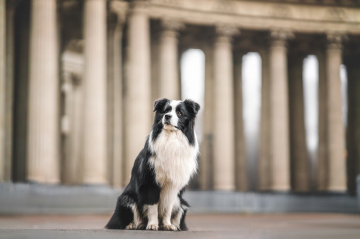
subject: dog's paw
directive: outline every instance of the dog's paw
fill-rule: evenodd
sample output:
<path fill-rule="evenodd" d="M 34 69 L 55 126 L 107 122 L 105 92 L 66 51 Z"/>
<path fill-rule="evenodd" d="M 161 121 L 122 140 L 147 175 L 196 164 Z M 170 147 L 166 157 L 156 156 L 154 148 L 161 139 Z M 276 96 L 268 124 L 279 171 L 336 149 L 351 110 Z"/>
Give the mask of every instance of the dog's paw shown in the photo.
<path fill-rule="evenodd" d="M 158 229 L 158 225 L 156 224 L 148 224 L 146 228 L 146 230 L 152 230 L 157 231 Z"/>
<path fill-rule="evenodd" d="M 162 229 L 166 231 L 176 231 L 179 229 L 177 227 L 171 224 L 169 225 L 163 225 Z"/>
<path fill-rule="evenodd" d="M 124 229 L 129 230 L 135 230 L 136 228 L 135 223 L 133 222 L 131 223 Z"/>

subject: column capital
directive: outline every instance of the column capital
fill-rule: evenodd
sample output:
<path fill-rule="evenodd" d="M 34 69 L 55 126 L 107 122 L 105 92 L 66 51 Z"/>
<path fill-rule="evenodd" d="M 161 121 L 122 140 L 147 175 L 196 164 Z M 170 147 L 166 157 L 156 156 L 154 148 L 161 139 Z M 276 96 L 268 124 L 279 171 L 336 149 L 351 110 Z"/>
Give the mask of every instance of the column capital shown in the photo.
<path fill-rule="evenodd" d="M 185 26 L 180 20 L 172 19 L 162 19 L 161 24 L 162 28 L 162 32 L 161 36 L 164 37 L 168 37 L 177 38 L 178 34 L 178 31 L 184 29 L 185 27 Z"/>
<path fill-rule="evenodd" d="M 347 39 L 347 36 L 344 34 L 334 32 L 330 32 L 326 34 L 327 40 L 327 45 L 328 49 L 342 49 L 342 42 Z"/>
<path fill-rule="evenodd" d="M 126 2 L 120 1 L 111 1 L 110 4 L 110 12 L 115 14 L 117 17 L 117 24 L 121 24 L 121 25 L 125 22 L 126 18 L 126 12 L 128 9 L 128 5 Z"/>
<path fill-rule="evenodd" d="M 270 32 L 271 45 L 274 46 L 286 47 L 287 45 L 287 40 L 292 39 L 294 38 L 294 34 L 292 32 L 286 31 L 276 30 L 274 30 Z"/>
<path fill-rule="evenodd" d="M 293 33 L 289 31 L 276 30 L 272 30 L 270 33 L 270 36 L 272 40 L 277 41 L 288 41 L 286 40 L 293 39 L 295 37 Z"/>
<path fill-rule="evenodd" d="M 133 13 L 140 13 L 147 14 L 148 12 L 148 10 L 149 2 L 145 0 L 135 0 L 130 2 L 130 8 Z"/>
<path fill-rule="evenodd" d="M 234 25 L 222 24 L 218 24 L 220 25 L 216 25 L 216 34 L 220 37 L 232 37 L 232 36 L 240 34 L 240 30 L 235 26 Z"/>
<path fill-rule="evenodd" d="M 178 31 L 184 29 L 185 27 L 184 23 L 180 20 L 174 19 L 169 19 L 165 18 L 161 20 L 161 25 L 163 29 L 163 30 Z"/>

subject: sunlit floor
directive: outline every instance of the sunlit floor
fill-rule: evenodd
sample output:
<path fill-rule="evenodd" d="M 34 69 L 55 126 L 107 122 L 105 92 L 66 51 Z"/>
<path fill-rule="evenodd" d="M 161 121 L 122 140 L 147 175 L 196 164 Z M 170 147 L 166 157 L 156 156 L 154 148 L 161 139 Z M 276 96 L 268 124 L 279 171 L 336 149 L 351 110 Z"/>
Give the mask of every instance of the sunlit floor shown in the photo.
<path fill-rule="evenodd" d="M 4 216 L 0 217 L 0 238 L 100 238 L 187 238 L 205 238 L 209 239 L 214 238 L 315 238 L 338 238 L 342 239 L 353 238 L 360 239 L 360 215 L 330 214 L 239 214 L 235 215 L 213 214 L 205 215 L 188 215 L 187 222 L 189 228 L 189 232 L 173 232 L 123 231 L 113 231 L 102 229 L 111 215 L 57 216 Z"/>

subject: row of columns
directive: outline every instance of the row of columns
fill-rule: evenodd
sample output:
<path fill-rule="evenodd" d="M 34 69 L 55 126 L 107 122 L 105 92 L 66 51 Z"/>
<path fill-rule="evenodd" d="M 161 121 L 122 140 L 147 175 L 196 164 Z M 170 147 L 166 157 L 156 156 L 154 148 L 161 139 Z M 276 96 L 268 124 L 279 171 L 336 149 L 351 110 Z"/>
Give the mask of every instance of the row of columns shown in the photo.
<path fill-rule="evenodd" d="M 126 91 L 125 102 L 125 150 L 125 177 L 108 181 L 107 175 L 108 171 L 106 157 L 106 53 L 106 0 L 86 0 L 84 6 L 84 60 L 85 64 L 84 77 L 84 114 L 81 160 L 80 184 L 105 184 L 109 181 L 128 181 L 133 163 L 144 142 L 138 138 L 148 135 L 151 124 L 152 103 L 150 103 L 150 52 L 149 45 L 150 28 L 145 2 L 135 2 L 128 20 L 128 40 L 125 82 Z M 59 125 L 58 117 L 59 94 L 58 90 L 59 68 L 57 29 L 57 9 L 55 0 L 33 0 L 32 6 L 30 60 L 29 130 L 28 137 L 28 157 L 27 180 L 42 183 L 60 183 Z M 162 34 L 161 61 L 170 67 L 161 68 L 160 81 L 170 81 L 175 84 L 163 84 L 161 92 L 169 94 L 168 98 L 179 99 L 180 91 L 177 84 L 178 80 L 177 35 L 176 31 L 183 26 L 175 22 L 164 22 L 164 30 Z M 121 115 L 114 113 L 114 120 L 121 120 Z M 121 166 L 121 160 L 117 160 L 112 166 Z M 120 132 L 112 143 L 119 143 Z M 121 77 L 121 72 L 115 72 L 116 77 Z M 119 152 L 114 158 L 121 157 Z M 121 59 L 116 61 L 119 65 Z M 115 34 L 119 34 L 119 28 Z M 118 177 L 113 173 L 113 177 Z"/>
<path fill-rule="evenodd" d="M 56 0 L 33 0 L 31 19 L 30 70 L 29 122 L 28 145 L 28 180 L 43 183 L 59 183 L 60 179 L 58 104 L 59 100 L 58 89 L 59 69 L 56 11 Z M 300 72 L 295 73 L 288 89 L 287 48 L 286 41 L 293 35 L 285 32 L 272 32 L 270 48 L 263 52 L 263 65 L 261 145 L 259 164 L 259 189 L 285 191 L 290 189 L 290 154 L 289 149 L 295 149 L 290 153 L 296 168 L 307 168 L 303 154 L 299 156 L 304 142 L 296 142 L 294 135 L 304 126 L 294 124 L 289 135 L 289 113 L 291 121 L 302 116 L 300 111 L 289 112 L 288 101 L 290 95 L 290 104 L 301 104 L 301 96 L 296 95 L 300 86 Z M 106 129 L 106 0 L 86 0 L 84 8 L 84 36 L 85 40 L 84 57 L 85 61 L 84 80 L 84 132 L 82 142 L 82 163 L 81 182 L 87 184 L 107 184 L 107 179 Z M 213 49 L 213 74 L 213 83 L 212 88 L 214 93 L 213 130 L 213 166 L 214 190 L 233 190 L 237 188 L 244 188 L 245 172 L 239 173 L 238 169 L 244 168 L 246 158 L 235 154 L 235 142 L 244 141 L 236 138 L 243 129 L 233 122 L 242 118 L 240 109 L 234 110 L 240 104 L 234 103 L 234 97 L 240 97 L 239 78 L 234 83 L 233 64 L 232 36 L 239 33 L 237 29 L 229 26 L 217 26 L 216 31 L 217 35 Z M 124 129 L 125 142 L 124 155 L 124 179 L 118 179 L 125 183 L 129 180 L 133 163 L 143 144 L 151 126 L 151 118 L 152 104 L 150 100 L 150 24 L 145 2 L 134 2 L 128 18 L 128 44 L 126 54 L 125 76 Z M 319 129 L 320 143 L 329 154 L 320 156 L 318 169 L 326 169 L 319 174 L 320 189 L 338 191 L 345 191 L 345 173 L 344 136 L 341 120 L 341 102 L 339 72 L 341 61 L 341 37 L 329 35 L 324 65 L 326 70 L 319 84 L 320 102 L 327 102 L 319 111 L 325 114 L 321 116 Z M 178 22 L 164 21 L 160 41 L 160 95 L 176 100 L 180 98 L 178 66 L 178 46 L 177 31 L 184 26 Z M 297 182 L 306 182 L 303 170 L 294 170 L 295 189 L 305 190 L 308 185 L 298 185 Z M 115 161 L 120 165 L 122 160 Z"/>
<path fill-rule="evenodd" d="M 263 57 L 262 106 L 259 170 L 259 190 L 287 190 L 291 188 L 296 191 L 308 191 L 310 187 L 309 163 L 307 159 L 304 116 L 304 102 L 302 76 L 302 68 L 304 56 L 297 54 L 292 55 L 291 59 L 287 60 L 286 40 L 292 36 L 287 33 L 272 33 L 272 39 L 269 50 L 269 58 Z M 327 38 L 327 48 L 318 54 L 319 68 L 319 143 L 317 171 L 318 191 L 346 191 L 346 173 L 345 136 L 342 115 L 340 75 L 340 68 L 342 56 L 341 47 L 341 36 L 329 34 Z M 270 79 L 263 75 L 269 71 Z M 271 66 L 266 70 L 268 64 L 268 58 Z M 265 121 L 268 116 L 271 122 Z M 286 69 L 288 63 L 290 69 Z"/>
<path fill-rule="evenodd" d="M 27 180 L 42 183 L 60 183 L 60 162 L 59 143 L 60 137 L 59 126 L 59 50 L 57 18 L 57 0 L 33 0 L 31 6 L 30 58 L 28 135 Z M 81 183 L 88 184 L 103 184 L 107 182 L 106 175 L 106 126 L 105 122 L 106 98 L 106 22 L 107 16 L 105 0 L 86 0 L 84 7 L 84 35 L 85 41 L 84 56 L 85 60 L 84 81 L 84 92 L 85 98 L 83 111 L 84 115 L 84 132 L 82 140 L 82 159 Z"/>
<path fill-rule="evenodd" d="M 304 112 L 304 102 L 302 80 L 302 69 L 303 57 L 295 57 L 290 62 L 290 70 L 288 66 L 287 40 L 293 37 L 292 33 L 282 32 L 272 32 L 270 45 L 268 49 L 262 52 L 263 60 L 262 105 L 261 144 L 258 168 L 259 176 L 259 190 L 266 190 L 286 191 L 292 189 L 299 191 L 308 191 L 310 186 L 309 166 L 306 151 Z M 320 145 L 325 145 L 325 150 L 319 150 L 318 175 L 318 189 L 326 191 L 346 191 L 345 144 L 345 135 L 342 121 L 340 76 L 341 54 L 341 36 L 329 34 L 327 47 L 324 59 L 319 58 L 320 64 L 325 65 L 320 70 L 320 79 L 319 88 L 320 113 L 319 134 L 326 132 L 326 137 L 320 136 Z M 246 165 L 244 161 L 238 161 L 238 155 L 234 156 L 234 135 L 229 131 L 234 132 L 233 123 L 234 116 L 232 112 L 233 108 L 232 61 L 232 52 L 229 34 L 224 36 L 223 32 L 218 30 L 214 48 L 214 87 L 215 93 L 214 144 L 214 164 L 213 168 L 214 178 L 214 188 L 218 190 L 243 189 L 247 186 L 239 186 L 239 180 L 245 181 L 241 171 L 234 164 Z M 240 120 L 236 124 L 242 124 Z M 290 78 L 287 76 L 290 71 Z"/>

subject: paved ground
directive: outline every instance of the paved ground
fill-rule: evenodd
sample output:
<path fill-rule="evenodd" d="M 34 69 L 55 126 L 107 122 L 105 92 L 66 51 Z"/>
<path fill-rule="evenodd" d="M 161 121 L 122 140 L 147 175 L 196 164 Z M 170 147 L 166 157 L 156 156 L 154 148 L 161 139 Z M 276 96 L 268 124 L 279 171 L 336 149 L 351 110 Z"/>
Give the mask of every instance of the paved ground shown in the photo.
<path fill-rule="evenodd" d="M 310 238 L 319 239 L 324 238 L 345 239 L 349 238 L 360 239 L 360 215 L 328 214 L 267 214 L 215 215 L 189 215 L 187 221 L 190 231 L 186 232 L 159 232 L 137 231 L 113 231 L 102 229 L 110 215 L 98 216 L 46 216 L 0 217 L 0 239 L 43 238 L 49 239 L 66 238 L 106 239 L 115 238 L 145 238 L 152 239 L 173 238 L 200 239 L 204 238 L 208 239 L 215 238 L 244 238 L 248 239 L 257 238 Z"/>

